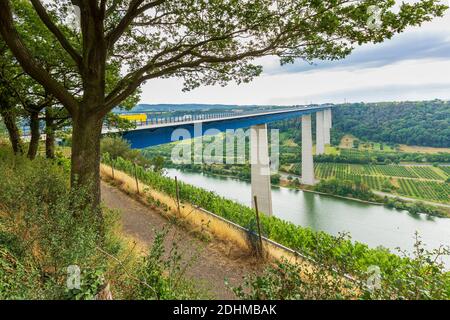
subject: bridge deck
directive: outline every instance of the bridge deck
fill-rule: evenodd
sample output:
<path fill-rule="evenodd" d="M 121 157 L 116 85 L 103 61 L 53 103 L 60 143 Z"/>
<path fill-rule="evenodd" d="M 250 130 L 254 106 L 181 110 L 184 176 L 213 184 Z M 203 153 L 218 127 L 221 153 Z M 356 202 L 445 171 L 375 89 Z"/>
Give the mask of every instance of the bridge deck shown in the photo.
<path fill-rule="evenodd" d="M 329 105 L 321 105 L 323 106 L 305 107 L 300 107 L 280 110 L 259 112 L 243 114 L 234 114 L 230 116 L 223 116 L 213 117 L 210 113 L 211 118 L 201 119 L 184 119 L 182 121 L 163 123 L 158 123 L 138 125 L 134 128 L 122 133 L 123 137 L 131 143 L 132 148 L 143 148 L 173 142 L 172 135 L 173 131 L 180 128 L 188 130 L 192 138 L 203 135 L 208 135 L 208 130 L 215 129 L 221 132 L 231 129 L 247 128 L 255 125 L 274 122 L 302 116 L 303 115 L 317 112 L 332 107 Z M 116 133 L 120 130 L 116 129 L 103 128 L 102 134 L 112 133 Z M 194 127 L 201 125 L 202 133 L 194 132 Z"/>

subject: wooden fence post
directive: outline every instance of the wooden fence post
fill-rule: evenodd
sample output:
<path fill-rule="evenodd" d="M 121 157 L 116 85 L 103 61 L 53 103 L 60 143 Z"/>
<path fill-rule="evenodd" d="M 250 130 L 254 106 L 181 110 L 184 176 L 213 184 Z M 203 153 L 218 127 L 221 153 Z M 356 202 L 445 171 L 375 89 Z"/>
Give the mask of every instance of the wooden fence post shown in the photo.
<path fill-rule="evenodd" d="M 259 253 L 262 258 L 263 254 L 263 245 L 261 229 L 259 213 L 258 207 L 257 196 L 254 196 L 254 200 L 256 216 L 257 225 L 259 238 L 259 242 L 260 248 Z"/>
<path fill-rule="evenodd" d="M 177 204 L 178 214 L 181 214 L 180 207 L 180 203 L 179 188 L 178 181 L 177 177 L 175 177 L 175 181 L 176 193 L 176 198 Z"/>
<path fill-rule="evenodd" d="M 112 174 L 112 178 L 115 179 L 114 165 L 114 161 L 113 158 L 111 162 Z"/>
<path fill-rule="evenodd" d="M 134 165 L 134 172 L 136 185 L 137 193 L 137 194 L 141 193 L 139 191 L 139 186 L 137 174 L 137 166 L 135 162 Z"/>

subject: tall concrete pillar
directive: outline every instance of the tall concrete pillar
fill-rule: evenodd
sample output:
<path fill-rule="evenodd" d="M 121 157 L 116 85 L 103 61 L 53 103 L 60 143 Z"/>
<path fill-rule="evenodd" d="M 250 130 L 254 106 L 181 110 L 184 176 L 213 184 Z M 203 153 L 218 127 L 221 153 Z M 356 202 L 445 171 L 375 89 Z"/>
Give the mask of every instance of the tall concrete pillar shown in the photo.
<path fill-rule="evenodd" d="M 326 109 L 324 112 L 324 143 L 327 144 L 331 144 L 331 137 L 330 130 L 332 126 L 332 116 L 331 109 Z"/>
<path fill-rule="evenodd" d="M 329 127 L 332 128 L 332 110 L 331 108 L 327 110 L 328 114 Z"/>
<path fill-rule="evenodd" d="M 316 112 L 316 155 L 321 155 L 325 153 L 325 142 L 324 137 L 326 125 L 324 122 L 325 118 L 325 112 L 323 111 L 318 111 L 320 112 Z"/>
<path fill-rule="evenodd" d="M 312 130 L 311 125 L 311 114 L 302 116 L 302 183 L 306 185 L 314 185 L 315 183 L 314 171 L 313 156 Z"/>
<path fill-rule="evenodd" d="M 256 125 L 251 127 L 250 142 L 251 181 L 252 199 L 252 207 L 255 208 L 254 197 L 255 195 L 257 198 L 258 206 L 258 210 L 268 215 L 272 215 L 271 177 L 269 152 L 267 128 L 266 124 L 261 125 Z"/>

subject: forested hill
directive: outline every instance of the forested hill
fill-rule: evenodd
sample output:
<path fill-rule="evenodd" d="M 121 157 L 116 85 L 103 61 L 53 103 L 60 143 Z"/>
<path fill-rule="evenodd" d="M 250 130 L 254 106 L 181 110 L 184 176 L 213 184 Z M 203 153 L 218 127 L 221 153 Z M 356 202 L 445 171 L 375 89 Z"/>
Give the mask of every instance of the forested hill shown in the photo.
<path fill-rule="evenodd" d="M 360 103 L 341 105 L 337 105 L 333 110 L 333 125 L 335 129 L 343 133 L 349 133 L 361 139 L 373 141 L 379 141 L 391 143 L 436 147 L 450 147 L 450 102 L 437 100 L 433 101 L 411 102 L 393 102 L 366 104 Z"/>

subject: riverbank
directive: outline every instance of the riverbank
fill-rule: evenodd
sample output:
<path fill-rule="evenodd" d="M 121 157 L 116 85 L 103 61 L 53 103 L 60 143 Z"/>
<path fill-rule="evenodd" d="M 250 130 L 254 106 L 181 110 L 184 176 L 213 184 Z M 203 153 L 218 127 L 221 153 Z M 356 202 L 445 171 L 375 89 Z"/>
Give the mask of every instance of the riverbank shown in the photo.
<path fill-rule="evenodd" d="M 331 238 L 323 233 L 312 233 L 308 243 L 301 241 L 306 247 L 313 246 L 317 254 L 314 258 L 305 256 L 287 246 L 275 242 L 263 236 L 263 252 L 277 261 L 280 259 L 289 266 L 297 266 L 301 268 L 294 271 L 280 269 L 283 282 L 290 282 L 294 273 L 306 276 L 313 275 L 311 279 L 317 281 L 318 286 L 322 288 L 325 281 L 345 286 L 352 299 L 371 299 L 370 295 L 359 296 L 365 289 L 367 273 L 364 269 L 365 261 L 375 264 L 381 268 L 385 288 L 404 287 L 401 283 L 405 278 L 406 285 L 410 285 L 403 270 L 411 270 L 408 266 L 416 265 L 418 261 L 392 255 L 387 251 L 380 248 L 370 249 L 359 243 L 353 243 L 356 248 L 352 249 L 352 244 L 345 238 Z M 227 244 L 236 239 L 236 230 L 240 235 L 241 241 L 253 243 L 248 237 L 250 230 L 223 217 L 223 211 L 212 201 L 206 201 L 204 205 L 213 205 L 220 215 L 215 214 L 189 202 L 181 202 L 188 190 L 194 191 L 192 187 L 178 180 L 175 190 L 179 190 L 179 198 L 173 198 L 173 182 L 168 187 L 167 182 L 172 182 L 163 177 L 159 178 L 150 172 L 145 173 L 147 180 L 140 168 L 135 171 L 131 171 L 127 174 L 115 169 L 115 180 L 118 184 L 119 188 L 127 194 L 131 194 L 145 205 L 153 204 L 156 199 L 160 200 L 160 206 L 163 210 L 162 217 L 174 215 L 182 219 L 181 223 L 187 222 L 189 224 L 193 222 L 204 231 L 208 229 L 214 232 L 218 231 L 221 238 L 226 234 L 225 240 Z M 291 229 L 287 223 L 283 225 L 274 225 L 272 237 L 283 231 L 279 228 L 284 226 L 289 237 L 289 243 L 294 244 L 298 242 L 296 238 L 300 236 L 299 232 L 311 232 L 305 228 Z M 112 168 L 102 165 L 102 176 L 113 177 Z M 266 220 L 266 216 L 261 216 L 263 224 L 268 223 L 278 224 L 276 219 Z M 446 286 L 445 270 L 439 266 L 444 282 L 437 278 Z M 125 201 L 114 197 L 119 206 L 126 206 Z M 414 279 L 422 278 L 422 271 L 418 270 Z M 322 278 L 317 277 L 318 273 L 326 271 L 326 276 Z M 138 215 L 141 220 L 147 213 L 145 209 L 142 213 Z M 264 280 L 264 275 L 255 273 L 254 276 Z M 231 234 L 224 229 L 234 230 L 234 236 L 230 238 Z M 207 191 L 204 195 L 215 197 L 213 193 Z M 335 248 L 340 253 L 333 259 Z M 115 168 L 121 167 L 127 170 L 132 168 L 121 165 Z M 146 180 L 152 184 L 142 184 L 141 180 Z M 178 212 L 176 202 L 180 198 L 180 204 Z M 134 174 L 139 180 L 139 185 L 133 176 Z M 219 274 L 223 274 L 223 270 L 216 270 Z M 211 266 L 213 271 L 219 266 Z M 209 276 L 201 273 L 200 277 Z M 139 223 L 138 230 L 143 227 Z M 425 284 L 430 280 L 427 276 Z M 260 266 L 260 260 L 255 264 Z M 361 253 L 365 259 L 361 260 Z M 222 202 L 228 202 L 224 198 Z M 361 279 L 355 283 L 355 279 Z M 244 216 L 246 212 L 241 211 Z M 422 287 L 424 282 L 420 281 Z M 132 214 L 137 214 L 133 210 Z M 437 277 L 442 277 L 438 273 Z M 153 188 L 157 187 L 158 191 Z"/>
<path fill-rule="evenodd" d="M 329 193 L 326 193 L 318 191 L 312 190 L 305 188 L 298 188 L 304 192 L 307 192 L 320 195 L 327 196 L 335 198 L 347 200 L 351 201 L 355 201 L 361 203 L 373 205 L 381 206 L 385 205 L 382 203 L 374 202 L 360 199 L 349 197 L 342 196 Z"/>
<path fill-rule="evenodd" d="M 448 208 L 450 212 L 450 206 L 449 204 L 439 203 L 428 201 L 420 200 L 407 197 L 403 196 L 396 195 L 380 191 L 374 190 L 371 191 L 374 192 L 374 193 L 383 197 L 396 198 L 407 201 L 412 202 L 420 202 L 433 206 L 447 208 Z"/>
<path fill-rule="evenodd" d="M 300 190 L 281 187 L 272 187 L 272 194 L 273 212 L 276 217 L 295 224 L 336 235 L 340 233 L 348 233 L 354 240 L 369 244 L 373 248 L 383 246 L 396 252 L 399 247 L 409 252 L 414 252 L 412 245 L 415 231 L 419 230 L 424 242 L 431 248 L 437 248 L 442 243 L 450 243 L 450 219 L 446 219 L 423 214 L 413 214 L 402 210 L 350 200 Z M 211 191 L 223 197 L 237 202 L 251 208 L 251 183 L 234 179 L 235 178 L 213 176 L 170 169 L 166 172 L 167 176 L 173 179 L 177 177 L 179 181 Z"/>
<path fill-rule="evenodd" d="M 272 186 L 277 187 L 283 187 L 295 190 L 300 190 L 306 192 L 357 202 L 367 204 L 387 207 L 388 208 L 394 208 L 398 210 L 404 210 L 414 214 L 420 213 L 435 217 L 450 218 L 450 206 L 443 204 L 435 203 L 427 201 L 408 199 L 392 194 L 388 198 L 386 194 L 381 195 L 377 191 L 371 190 L 375 197 L 379 198 L 379 201 L 372 201 L 363 199 L 315 190 L 310 186 L 306 186 L 299 183 L 301 177 L 287 172 L 280 171 L 279 174 L 280 178 L 278 183 L 272 183 Z M 240 181 L 250 182 L 250 179 L 247 179 L 221 173 L 207 171 L 189 170 L 189 168 L 181 167 L 183 168 L 174 167 L 173 169 L 183 170 L 184 171 L 194 173 L 199 173 L 216 177 L 231 178 Z M 296 183 L 294 179 L 298 180 Z"/>

